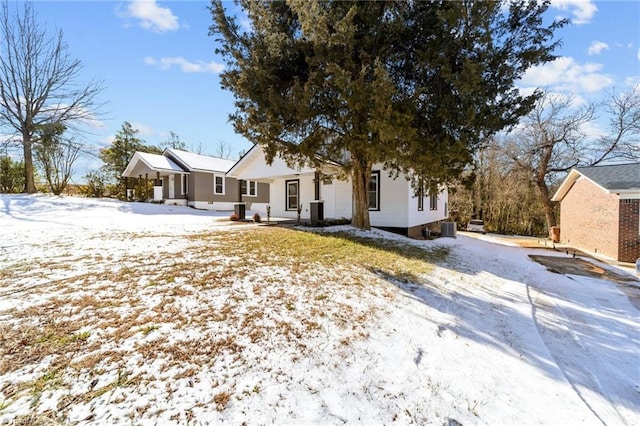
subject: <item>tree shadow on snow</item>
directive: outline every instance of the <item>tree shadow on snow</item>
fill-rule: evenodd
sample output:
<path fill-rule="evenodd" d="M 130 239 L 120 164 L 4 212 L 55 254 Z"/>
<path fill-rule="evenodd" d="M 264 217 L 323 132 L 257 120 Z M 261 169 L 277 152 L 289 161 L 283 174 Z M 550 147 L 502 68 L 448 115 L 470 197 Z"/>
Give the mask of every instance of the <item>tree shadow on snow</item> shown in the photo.
<path fill-rule="evenodd" d="M 602 279 L 561 275 L 551 272 L 527 257 L 527 249 L 499 247 L 514 252 L 517 263 L 511 268 L 506 267 L 495 252 L 495 243 L 485 242 L 480 251 L 465 251 L 465 246 L 458 241 L 443 251 L 438 251 L 431 242 L 417 248 L 416 241 L 384 243 L 369 238 L 324 234 L 328 237 L 346 238 L 357 243 L 389 251 L 411 259 L 420 259 L 451 271 L 451 278 L 442 272 L 431 277 L 418 277 L 410 271 L 393 273 L 370 266 L 370 271 L 400 289 L 405 296 L 453 318 L 453 322 L 435 324 L 432 336 L 425 335 L 426 347 L 430 338 L 441 338 L 447 332 L 490 346 L 533 365 L 549 377 L 569 384 L 596 417 L 603 421 L 628 422 L 640 411 L 640 370 L 637 363 L 640 350 L 640 315 L 622 292 L 611 289 L 617 285 Z M 479 287 L 468 290 L 453 280 L 466 277 Z M 606 402 L 593 404 L 586 390 L 599 394 Z M 614 405 L 620 405 L 625 408 L 620 412 Z M 451 256 L 445 256 L 451 249 Z"/>

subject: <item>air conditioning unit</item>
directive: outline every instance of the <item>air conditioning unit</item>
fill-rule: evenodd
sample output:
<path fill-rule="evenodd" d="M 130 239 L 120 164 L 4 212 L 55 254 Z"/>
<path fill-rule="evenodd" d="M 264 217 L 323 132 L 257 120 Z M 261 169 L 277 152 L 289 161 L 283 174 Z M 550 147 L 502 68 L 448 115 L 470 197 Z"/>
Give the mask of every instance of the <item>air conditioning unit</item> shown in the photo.
<path fill-rule="evenodd" d="M 442 222 L 441 225 L 441 236 L 443 237 L 447 237 L 456 238 L 456 222 Z"/>

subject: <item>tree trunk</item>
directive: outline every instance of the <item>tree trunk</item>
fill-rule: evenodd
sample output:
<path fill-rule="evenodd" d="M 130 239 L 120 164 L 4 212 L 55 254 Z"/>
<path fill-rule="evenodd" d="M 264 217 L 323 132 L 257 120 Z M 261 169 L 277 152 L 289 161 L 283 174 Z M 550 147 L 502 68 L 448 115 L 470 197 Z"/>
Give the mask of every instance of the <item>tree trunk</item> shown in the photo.
<path fill-rule="evenodd" d="M 536 185 L 540 193 L 544 212 L 547 225 L 547 232 L 550 232 L 552 227 L 556 226 L 556 220 L 554 208 L 553 203 L 550 196 L 548 187 L 544 181 L 537 180 Z"/>
<path fill-rule="evenodd" d="M 29 194 L 35 193 L 37 191 L 35 186 L 34 173 L 32 146 L 31 135 L 23 131 L 23 152 L 24 160 L 25 182 L 25 192 Z"/>
<path fill-rule="evenodd" d="M 556 225 L 556 220 L 553 205 L 547 184 L 545 179 L 553 153 L 554 144 L 548 144 L 543 147 L 540 160 L 536 174 L 535 183 L 540 193 L 547 226 L 547 233 L 550 233 L 552 227 Z"/>
<path fill-rule="evenodd" d="M 352 160 L 354 165 L 352 173 L 353 207 L 352 222 L 352 226 L 361 229 L 370 230 L 369 204 L 369 185 L 371 177 L 372 165 L 365 160 L 361 160 L 352 155 Z"/>

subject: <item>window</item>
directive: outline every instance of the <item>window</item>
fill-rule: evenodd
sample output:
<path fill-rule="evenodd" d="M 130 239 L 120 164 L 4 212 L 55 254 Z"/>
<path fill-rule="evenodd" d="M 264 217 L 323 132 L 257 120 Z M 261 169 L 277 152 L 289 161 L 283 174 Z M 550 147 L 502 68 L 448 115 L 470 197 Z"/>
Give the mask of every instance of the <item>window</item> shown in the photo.
<path fill-rule="evenodd" d="M 379 192 L 380 186 L 380 171 L 373 171 L 371 177 L 369 184 L 369 210 L 380 211 L 380 190 Z"/>
<path fill-rule="evenodd" d="M 419 212 L 424 210 L 424 187 L 422 182 L 420 182 L 420 187 L 419 185 L 417 196 L 418 200 L 418 204 L 417 208 Z"/>
<path fill-rule="evenodd" d="M 287 180 L 286 183 L 286 210 L 292 210 L 297 211 L 299 204 L 299 180 Z"/>
<path fill-rule="evenodd" d="M 225 183 L 224 176 L 222 176 L 214 175 L 214 194 L 219 195 L 224 195 L 225 191 Z"/>
<path fill-rule="evenodd" d="M 241 191 L 242 195 L 255 197 L 257 194 L 257 184 L 255 181 L 251 181 L 241 180 Z"/>
<path fill-rule="evenodd" d="M 188 193 L 188 175 L 184 175 L 183 173 L 182 177 L 181 188 L 181 192 L 183 195 Z"/>
<path fill-rule="evenodd" d="M 437 193 L 435 194 L 432 193 L 430 196 L 430 210 L 437 210 L 438 208 L 438 198 Z"/>

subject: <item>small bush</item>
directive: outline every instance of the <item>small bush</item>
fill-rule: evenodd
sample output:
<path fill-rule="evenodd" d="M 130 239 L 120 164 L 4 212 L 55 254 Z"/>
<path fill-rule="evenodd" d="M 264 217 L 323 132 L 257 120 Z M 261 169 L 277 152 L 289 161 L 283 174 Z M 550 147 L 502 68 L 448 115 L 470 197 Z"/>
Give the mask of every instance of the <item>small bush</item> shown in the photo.
<path fill-rule="evenodd" d="M 312 222 L 308 225 L 311 227 L 325 227 L 343 225 L 348 225 L 352 222 L 351 221 L 350 219 L 343 218 L 341 219 L 337 219 L 318 221 Z"/>
<path fill-rule="evenodd" d="M 235 212 L 231 214 L 230 219 L 232 221 L 238 221 L 239 219 L 238 215 Z"/>
<path fill-rule="evenodd" d="M 101 170 L 89 172 L 85 175 L 86 184 L 81 186 L 80 191 L 82 195 L 89 197 L 93 197 L 98 198 L 105 197 L 108 193 L 108 177 Z"/>
<path fill-rule="evenodd" d="M 253 218 L 254 222 L 259 223 L 261 222 L 261 216 L 257 213 L 256 212 L 253 216 Z"/>

